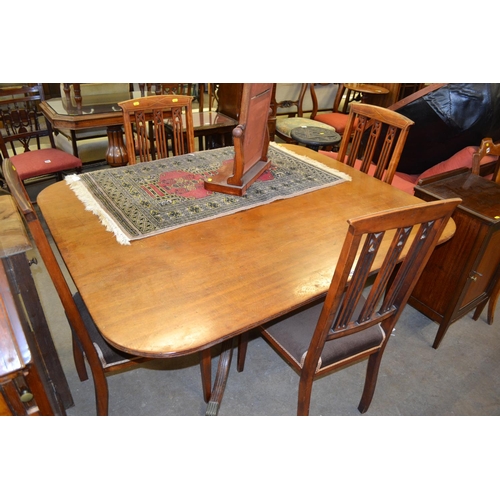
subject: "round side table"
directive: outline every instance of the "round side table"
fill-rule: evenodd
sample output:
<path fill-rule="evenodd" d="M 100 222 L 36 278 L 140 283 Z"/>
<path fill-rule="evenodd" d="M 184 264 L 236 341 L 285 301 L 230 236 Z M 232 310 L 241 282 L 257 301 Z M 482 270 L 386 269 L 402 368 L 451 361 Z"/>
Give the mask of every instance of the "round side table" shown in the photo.
<path fill-rule="evenodd" d="M 306 145 L 307 147 L 316 151 L 321 147 L 334 146 L 341 141 L 341 135 L 334 131 L 319 127 L 302 126 L 292 129 L 291 136 L 298 143 Z"/>

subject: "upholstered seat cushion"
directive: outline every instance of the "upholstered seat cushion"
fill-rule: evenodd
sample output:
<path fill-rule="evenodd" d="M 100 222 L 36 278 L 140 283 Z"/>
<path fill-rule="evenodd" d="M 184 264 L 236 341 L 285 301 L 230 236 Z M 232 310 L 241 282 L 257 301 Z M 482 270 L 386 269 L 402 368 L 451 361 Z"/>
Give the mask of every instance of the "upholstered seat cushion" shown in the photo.
<path fill-rule="evenodd" d="M 463 167 L 472 168 L 473 156 L 479 148 L 475 146 L 468 146 L 459 151 L 449 158 L 448 159 L 437 164 L 431 168 L 425 171 L 418 176 L 418 180 L 444 173 Z M 483 165 L 496 160 L 497 156 L 489 156 L 487 155 L 482 158 L 479 165 Z"/>
<path fill-rule="evenodd" d="M 80 159 L 66 152 L 52 148 L 44 148 L 46 149 L 35 150 L 16 155 L 12 155 L 10 159 L 17 171 L 20 179 L 24 180 L 38 176 L 60 172 L 64 170 L 71 170 L 81 168 L 82 162 Z"/>
<path fill-rule="evenodd" d="M 83 320 L 90 337 L 95 347 L 103 367 L 106 368 L 116 365 L 122 364 L 137 358 L 138 357 L 118 350 L 106 342 L 98 330 L 80 294 L 78 292 L 72 296 Z"/>
<path fill-rule="evenodd" d="M 349 116 L 348 114 L 338 113 L 323 113 L 315 115 L 314 121 L 334 127 L 337 133 L 343 135 L 348 122 Z"/>
<path fill-rule="evenodd" d="M 327 124 L 323 124 L 310 119 L 299 117 L 293 117 L 291 118 L 285 118 L 277 119 L 276 124 L 276 130 L 285 136 L 291 137 L 291 130 L 298 127 L 307 126 L 312 126 L 324 128 L 334 131 L 336 131 L 335 128 Z"/>
<path fill-rule="evenodd" d="M 266 327 L 268 334 L 283 347 L 298 364 L 302 366 L 323 306 L 323 302 L 304 308 Z M 329 341 L 325 345 L 317 369 L 330 365 L 338 361 L 348 358 L 379 345 L 384 341 L 385 334 L 378 324 L 362 331 Z M 362 303 L 355 309 L 361 312 Z"/>

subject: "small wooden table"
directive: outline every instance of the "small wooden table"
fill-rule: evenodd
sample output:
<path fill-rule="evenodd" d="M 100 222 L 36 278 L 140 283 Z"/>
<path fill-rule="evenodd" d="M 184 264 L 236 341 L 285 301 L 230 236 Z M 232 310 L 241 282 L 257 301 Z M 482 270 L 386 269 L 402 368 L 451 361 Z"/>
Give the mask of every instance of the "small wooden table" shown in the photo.
<path fill-rule="evenodd" d="M 347 90 L 344 104 L 344 108 L 343 112 L 347 113 L 347 106 L 349 102 L 350 97 L 352 93 L 357 93 L 361 94 L 361 102 L 366 103 L 373 103 L 373 97 L 379 95 L 383 95 L 389 93 L 389 89 L 379 86 L 373 84 L 359 83 L 345 83 L 344 85 Z"/>
<path fill-rule="evenodd" d="M 301 146 L 287 145 L 288 149 L 350 175 L 352 181 L 253 208 L 249 210 L 206 221 L 133 242 L 128 246 L 118 244 L 113 234 L 107 231 L 96 216 L 88 211 L 65 182 L 56 183 L 43 190 L 38 197 L 38 204 L 65 263 L 96 324 L 108 342 L 124 351 L 152 358 L 170 358 L 197 352 L 221 343 L 226 347 L 220 359 L 217 377 L 222 381 L 227 375 L 232 339 L 244 332 L 323 296 L 328 289 L 348 227 L 347 219 L 387 209 L 419 204 L 423 201 L 333 159 Z M 445 241 L 454 234 L 454 224 L 451 219 L 440 241 Z M 377 270 L 385 252 L 381 251 L 374 265 Z M 222 392 L 213 390 L 212 394 L 220 398 L 215 404 L 217 410 Z"/>
<path fill-rule="evenodd" d="M 329 147 L 334 146 L 340 142 L 342 138 L 337 132 L 320 127 L 316 127 L 302 126 L 303 127 L 298 127 L 291 130 L 291 137 L 299 143 L 305 145 L 314 151 L 318 151 L 320 147 Z"/>

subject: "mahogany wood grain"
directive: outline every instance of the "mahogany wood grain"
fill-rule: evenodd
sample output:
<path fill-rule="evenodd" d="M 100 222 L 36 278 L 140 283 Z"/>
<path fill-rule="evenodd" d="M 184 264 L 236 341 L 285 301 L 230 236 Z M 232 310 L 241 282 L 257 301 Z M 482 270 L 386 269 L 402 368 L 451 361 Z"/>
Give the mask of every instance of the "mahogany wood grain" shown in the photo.
<path fill-rule="evenodd" d="M 231 215 L 185 227 L 124 246 L 117 243 L 113 234 L 105 230 L 96 216 L 88 212 L 65 183 L 56 183 L 42 191 L 38 197 L 38 204 L 72 277 L 102 334 L 110 343 L 127 352 L 150 357 L 173 357 L 199 351 L 228 339 L 322 296 L 327 291 L 348 226 L 346 221 L 350 218 L 387 209 L 417 204 L 423 201 L 328 157 L 299 146 L 286 146 L 291 150 L 351 175 L 352 181 Z M 455 226 L 450 220 L 440 241 L 445 241 L 453 235 Z"/>

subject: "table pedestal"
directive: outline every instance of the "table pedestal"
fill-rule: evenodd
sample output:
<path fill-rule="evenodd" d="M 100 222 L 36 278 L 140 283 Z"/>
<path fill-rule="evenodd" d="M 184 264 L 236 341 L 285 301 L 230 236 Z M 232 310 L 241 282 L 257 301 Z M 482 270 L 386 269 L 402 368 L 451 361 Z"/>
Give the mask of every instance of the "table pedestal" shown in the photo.
<path fill-rule="evenodd" d="M 224 392 L 228 376 L 232 358 L 233 346 L 233 339 L 223 342 L 217 371 L 213 389 L 208 404 L 206 412 L 206 416 L 217 416 Z"/>
<path fill-rule="evenodd" d="M 121 125 L 116 125 L 114 126 L 108 126 L 107 130 L 108 142 L 108 147 L 106 153 L 106 160 L 111 167 L 116 167 L 123 166 L 128 164 L 128 154 L 123 139 L 123 131 Z"/>

